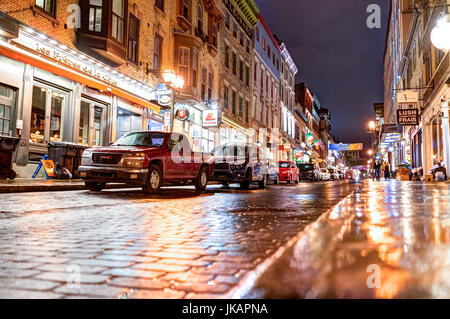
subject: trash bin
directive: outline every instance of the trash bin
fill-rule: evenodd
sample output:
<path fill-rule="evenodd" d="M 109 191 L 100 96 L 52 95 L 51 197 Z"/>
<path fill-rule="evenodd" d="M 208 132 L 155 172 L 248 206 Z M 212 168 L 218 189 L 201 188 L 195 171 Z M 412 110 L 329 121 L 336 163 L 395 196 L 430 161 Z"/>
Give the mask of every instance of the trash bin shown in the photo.
<path fill-rule="evenodd" d="M 77 148 L 78 144 L 66 142 L 49 142 L 48 145 L 48 159 L 53 161 L 55 165 L 55 178 L 64 179 L 72 178 L 73 174 L 73 166 L 74 160 L 77 155 Z"/>
<path fill-rule="evenodd" d="M 81 165 L 82 155 L 85 149 L 89 148 L 88 146 L 76 144 L 78 145 L 75 146 L 77 150 L 77 153 L 73 161 L 72 175 L 75 177 L 79 177 L 78 167 Z"/>
<path fill-rule="evenodd" d="M 15 152 L 20 139 L 15 137 L 1 136 L 0 134 L 0 179 L 13 179 L 16 177 L 16 173 L 12 168 L 12 161 L 13 153 Z"/>

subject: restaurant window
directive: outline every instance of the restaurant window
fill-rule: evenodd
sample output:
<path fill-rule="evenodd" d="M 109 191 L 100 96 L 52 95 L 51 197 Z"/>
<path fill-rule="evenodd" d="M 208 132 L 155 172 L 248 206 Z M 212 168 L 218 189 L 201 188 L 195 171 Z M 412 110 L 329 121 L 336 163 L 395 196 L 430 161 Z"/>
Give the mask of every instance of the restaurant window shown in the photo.
<path fill-rule="evenodd" d="M 35 5 L 44 11 L 48 14 L 54 17 L 55 17 L 56 9 L 56 0 L 36 0 L 35 3 Z"/>
<path fill-rule="evenodd" d="M 236 91 L 233 90 L 232 93 L 232 114 L 235 115 L 236 115 Z"/>
<path fill-rule="evenodd" d="M 157 34 L 155 34 L 154 41 L 154 55 L 153 68 L 158 71 L 162 70 L 161 69 L 162 51 L 162 42 L 163 40 L 161 36 Z"/>
<path fill-rule="evenodd" d="M 42 85 L 37 84 L 33 86 L 32 103 L 32 107 L 30 123 L 30 141 L 34 143 L 40 143 L 45 144 L 49 142 L 58 141 L 62 141 L 63 124 L 62 117 L 63 119 L 64 106 L 67 99 L 67 94 L 58 90 Z"/>
<path fill-rule="evenodd" d="M 229 89 L 227 85 L 225 85 L 224 88 L 224 109 L 227 109 L 228 111 L 229 101 Z"/>
<path fill-rule="evenodd" d="M 188 81 L 189 69 L 189 48 L 181 47 L 179 49 L 179 53 L 178 66 L 179 72 L 178 72 L 184 79 L 186 84 L 190 82 Z"/>
<path fill-rule="evenodd" d="M 198 79 L 198 52 L 197 50 L 193 50 L 192 67 L 192 86 L 196 88 L 198 84 L 197 85 Z"/>
<path fill-rule="evenodd" d="M 155 6 L 159 8 L 160 10 L 164 11 L 164 0 L 155 0 Z"/>
<path fill-rule="evenodd" d="M 229 47 L 226 43 L 225 46 L 225 51 L 224 49 L 225 53 L 224 55 L 225 57 L 225 67 L 228 68 L 229 68 Z"/>
<path fill-rule="evenodd" d="M 111 34 L 112 38 L 116 40 L 121 43 L 123 43 L 124 37 L 124 15 L 125 8 L 124 4 L 125 0 L 112 0 L 112 29 Z"/>
<path fill-rule="evenodd" d="M 129 22 L 128 43 L 128 59 L 133 62 L 137 64 L 138 56 L 138 48 L 139 26 L 139 21 L 134 15 L 130 14 Z"/>
<path fill-rule="evenodd" d="M 4 135 L 9 136 L 13 135 L 13 125 L 12 120 L 14 117 L 13 113 L 15 105 L 16 95 L 16 91 L 4 85 L 0 85 L 0 135 Z"/>
<path fill-rule="evenodd" d="M 102 30 L 102 24 L 103 0 L 89 0 L 89 31 L 96 32 L 101 32 Z"/>
<path fill-rule="evenodd" d="M 206 95 L 207 77 L 207 69 L 204 67 L 202 67 L 201 74 L 201 99 L 205 101 L 206 99 Z"/>

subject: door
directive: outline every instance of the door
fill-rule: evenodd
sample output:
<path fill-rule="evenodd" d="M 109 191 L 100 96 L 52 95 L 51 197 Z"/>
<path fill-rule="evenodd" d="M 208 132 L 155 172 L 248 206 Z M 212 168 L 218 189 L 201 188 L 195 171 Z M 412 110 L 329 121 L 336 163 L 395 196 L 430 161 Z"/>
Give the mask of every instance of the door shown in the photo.
<path fill-rule="evenodd" d="M 170 135 L 168 143 L 168 154 L 167 154 L 165 178 L 174 180 L 191 179 L 192 170 L 189 162 L 190 154 L 185 153 L 191 149 L 185 151 L 182 143 L 180 146 L 182 135 L 174 133 Z"/>
<path fill-rule="evenodd" d="M 106 106 L 101 104 L 89 101 L 89 100 L 84 99 L 81 101 L 80 112 L 79 134 L 78 141 L 79 143 L 84 145 L 91 146 L 103 146 L 104 142 L 106 119 Z"/>
<path fill-rule="evenodd" d="M 8 87 L 4 85 L 0 84 L 0 135 L 9 136 L 15 136 L 14 128 L 15 110 L 16 90 Z"/>
<path fill-rule="evenodd" d="M 63 118 L 67 101 L 67 93 L 50 87 L 39 84 L 33 85 L 32 106 L 30 129 L 30 141 L 35 144 L 44 146 L 49 142 L 55 142 L 62 141 L 63 127 Z"/>

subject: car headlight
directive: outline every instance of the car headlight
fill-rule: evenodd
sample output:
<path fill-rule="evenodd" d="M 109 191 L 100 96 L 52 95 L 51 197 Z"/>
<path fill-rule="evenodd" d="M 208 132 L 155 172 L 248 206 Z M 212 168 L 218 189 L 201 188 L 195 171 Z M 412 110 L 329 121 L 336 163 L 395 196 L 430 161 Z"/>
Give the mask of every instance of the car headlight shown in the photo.
<path fill-rule="evenodd" d="M 123 166 L 133 168 L 142 168 L 144 163 L 145 158 L 145 154 L 143 153 L 129 153 L 124 155 Z"/>
<path fill-rule="evenodd" d="M 90 150 L 84 150 L 82 154 L 81 163 L 81 165 L 89 165 L 91 163 L 92 153 Z"/>

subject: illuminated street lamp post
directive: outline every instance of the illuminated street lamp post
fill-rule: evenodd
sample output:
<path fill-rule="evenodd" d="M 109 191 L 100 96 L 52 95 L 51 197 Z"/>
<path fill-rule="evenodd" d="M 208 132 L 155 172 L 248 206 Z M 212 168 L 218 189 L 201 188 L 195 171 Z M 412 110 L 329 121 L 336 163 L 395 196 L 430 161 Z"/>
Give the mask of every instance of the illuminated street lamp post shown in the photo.
<path fill-rule="evenodd" d="M 178 90 L 183 88 L 185 82 L 183 77 L 179 75 L 178 75 L 172 70 L 167 70 L 163 72 L 163 79 L 167 86 L 170 87 L 171 91 L 172 98 L 171 105 L 171 131 L 175 130 L 174 129 L 175 107 L 175 99 L 177 91 Z"/>

